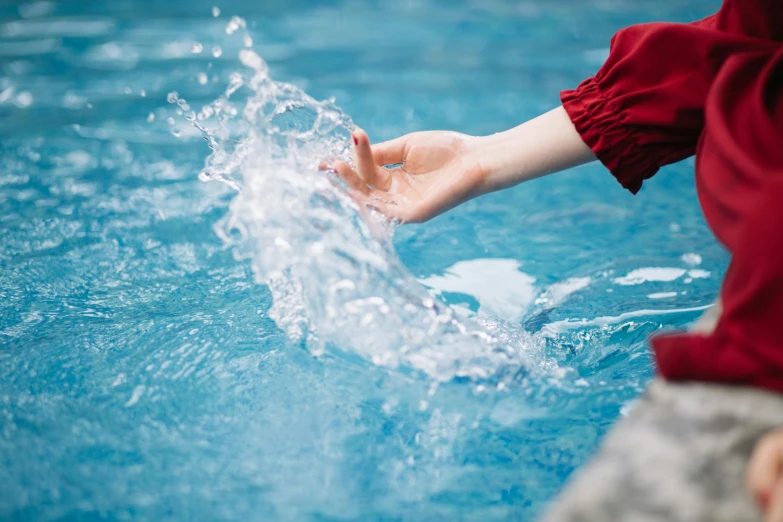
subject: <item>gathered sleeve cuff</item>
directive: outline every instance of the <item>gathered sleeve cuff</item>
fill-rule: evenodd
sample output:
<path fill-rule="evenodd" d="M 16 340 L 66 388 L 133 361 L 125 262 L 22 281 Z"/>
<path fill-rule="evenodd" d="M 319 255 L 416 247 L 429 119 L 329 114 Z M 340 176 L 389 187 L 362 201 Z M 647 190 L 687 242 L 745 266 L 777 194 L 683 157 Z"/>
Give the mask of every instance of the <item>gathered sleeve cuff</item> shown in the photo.
<path fill-rule="evenodd" d="M 718 14 L 690 24 L 664 23 L 641 24 L 622 29 L 611 40 L 609 57 L 594 77 L 586 79 L 576 89 L 563 91 L 561 95 L 562 104 L 583 140 L 623 187 L 636 194 L 644 181 L 651 177 L 662 167 L 693 155 L 705 124 L 704 110 L 707 97 L 716 76 L 729 56 L 758 48 L 760 38 L 752 31 L 732 31 L 739 4 L 732 0 L 727 0 Z"/>
<path fill-rule="evenodd" d="M 635 194 L 642 188 L 642 180 L 652 177 L 660 168 L 655 161 L 638 146 L 638 140 L 633 130 L 623 126 L 621 114 L 613 110 L 607 97 L 600 92 L 598 81 L 594 78 L 588 78 L 580 84 L 577 89 L 561 92 L 561 99 L 563 106 L 583 140 L 623 187 Z"/>
<path fill-rule="evenodd" d="M 566 90 L 561 93 L 562 104 L 583 140 L 623 187 L 637 194 L 645 180 L 653 176 L 662 166 L 679 161 L 693 155 L 704 124 L 704 102 L 717 65 L 709 58 L 711 46 L 716 34 L 712 17 L 692 24 L 653 23 L 628 27 L 618 32 L 611 41 L 609 57 L 595 76 L 584 81 L 575 90 Z"/>

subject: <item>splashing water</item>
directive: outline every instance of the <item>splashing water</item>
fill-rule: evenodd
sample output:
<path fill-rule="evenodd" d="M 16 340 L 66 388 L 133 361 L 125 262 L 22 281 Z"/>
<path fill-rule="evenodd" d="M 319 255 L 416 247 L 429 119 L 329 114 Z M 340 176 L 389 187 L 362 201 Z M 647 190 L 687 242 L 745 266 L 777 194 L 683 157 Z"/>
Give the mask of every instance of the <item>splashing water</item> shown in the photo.
<path fill-rule="evenodd" d="M 353 123 L 331 100 L 317 101 L 296 86 L 271 80 L 266 62 L 251 49 L 240 50 L 239 60 L 252 74 L 232 73 L 224 95 L 196 113 L 176 91 L 169 94 L 168 101 L 178 106 L 202 134 L 212 151 L 199 178 L 203 180 L 220 180 L 238 191 L 227 216 L 215 227 L 218 235 L 234 246 L 238 258 L 251 260 L 256 280 L 269 285 L 275 302 L 269 314 L 293 342 L 304 342 L 312 354 L 319 355 L 330 347 L 359 354 L 378 365 L 419 370 L 438 382 L 460 377 L 476 380 L 514 378 L 557 363 L 531 360 L 542 344 L 520 329 L 512 334 L 498 323 L 478 323 L 456 317 L 452 309 L 433 299 L 396 258 L 391 241 L 394 228 L 384 217 L 352 201 L 336 178 L 317 169 L 319 162 L 328 156 L 350 160 L 348 142 Z M 226 31 L 230 34 L 246 26 L 243 20 L 233 17 Z"/>

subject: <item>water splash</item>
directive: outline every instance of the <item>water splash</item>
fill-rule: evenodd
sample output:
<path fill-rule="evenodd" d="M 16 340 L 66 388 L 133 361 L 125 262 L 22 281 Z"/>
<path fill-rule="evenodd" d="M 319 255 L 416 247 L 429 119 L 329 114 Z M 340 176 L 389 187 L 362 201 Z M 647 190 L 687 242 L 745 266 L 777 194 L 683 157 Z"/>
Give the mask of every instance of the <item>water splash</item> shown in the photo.
<path fill-rule="evenodd" d="M 501 383 L 544 368 L 542 343 L 522 330 L 514 331 L 457 317 L 452 309 L 431 297 L 396 257 L 391 240 L 394 226 L 376 213 L 352 201 L 336 177 L 318 170 L 319 161 L 331 156 L 349 160 L 349 135 L 355 124 L 332 100 L 317 101 L 293 84 L 271 80 L 266 62 L 252 50 L 245 47 L 237 56 L 248 71 L 233 73 L 223 95 L 197 112 L 177 93 L 169 93 L 168 102 L 175 104 L 201 133 L 211 150 L 199 178 L 225 182 L 237 191 L 226 217 L 215 227 L 218 234 L 235 248 L 237 258 L 250 260 L 257 281 L 268 285 L 275 300 L 269 315 L 293 342 L 303 343 L 317 356 L 329 350 L 358 354 L 378 365 L 424 372 L 437 382 L 459 378 Z M 233 17 L 226 28 L 229 34 L 245 28 L 244 20 Z"/>

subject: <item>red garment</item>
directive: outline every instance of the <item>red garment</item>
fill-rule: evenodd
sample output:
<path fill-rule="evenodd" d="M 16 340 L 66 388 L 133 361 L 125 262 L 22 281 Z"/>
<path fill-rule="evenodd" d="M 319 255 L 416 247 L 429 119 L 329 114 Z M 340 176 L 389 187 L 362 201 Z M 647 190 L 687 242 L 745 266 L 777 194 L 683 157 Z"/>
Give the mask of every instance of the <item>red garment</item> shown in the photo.
<path fill-rule="evenodd" d="M 671 380 L 700 380 L 753 385 L 783 392 L 783 0 L 726 0 L 718 14 L 692 24 L 653 23 L 629 27 L 614 35 L 608 60 L 595 77 L 585 80 L 576 90 L 561 93 L 563 105 L 583 139 L 623 186 L 634 193 L 662 166 L 696 154 L 696 179 L 699 199 L 709 225 L 733 256 L 721 293 L 723 313 L 712 335 L 672 334 L 654 337 L 652 341 L 660 374 Z"/>

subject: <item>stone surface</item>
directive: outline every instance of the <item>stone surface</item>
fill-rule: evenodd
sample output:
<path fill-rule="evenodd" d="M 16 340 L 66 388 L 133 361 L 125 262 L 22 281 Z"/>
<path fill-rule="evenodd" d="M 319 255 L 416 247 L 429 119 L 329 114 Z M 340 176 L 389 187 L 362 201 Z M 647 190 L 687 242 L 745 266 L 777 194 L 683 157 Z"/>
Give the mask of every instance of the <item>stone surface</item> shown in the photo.
<path fill-rule="evenodd" d="M 622 419 L 607 437 L 594 460 L 574 476 L 544 518 L 544 522 L 649 521 L 717 522 L 760 521 L 761 515 L 744 486 L 745 467 L 757 440 L 768 431 L 783 426 L 783 396 L 755 389 L 701 384 L 673 384 L 656 380 L 626 418 Z"/>

